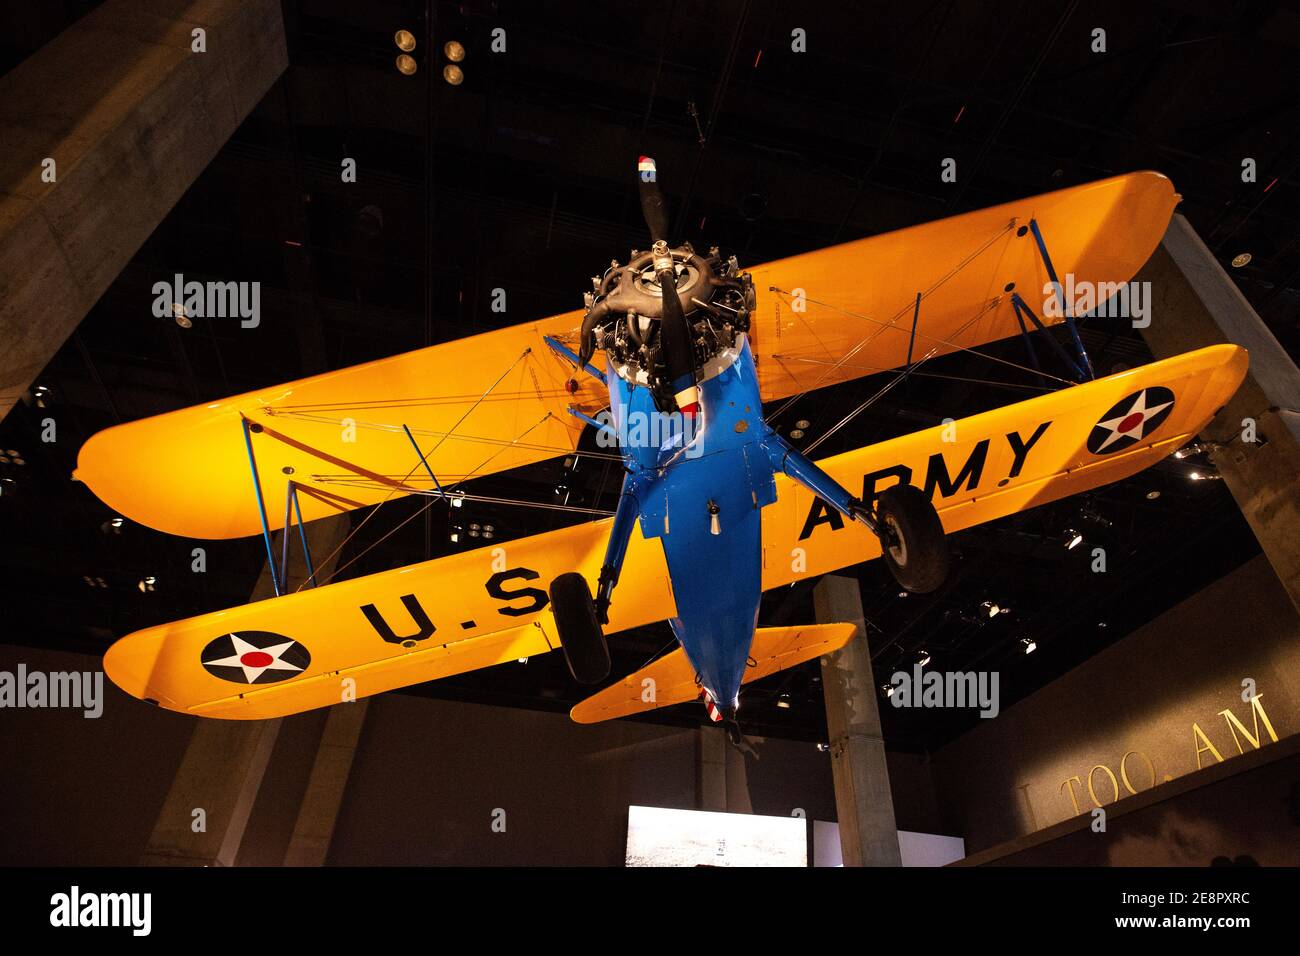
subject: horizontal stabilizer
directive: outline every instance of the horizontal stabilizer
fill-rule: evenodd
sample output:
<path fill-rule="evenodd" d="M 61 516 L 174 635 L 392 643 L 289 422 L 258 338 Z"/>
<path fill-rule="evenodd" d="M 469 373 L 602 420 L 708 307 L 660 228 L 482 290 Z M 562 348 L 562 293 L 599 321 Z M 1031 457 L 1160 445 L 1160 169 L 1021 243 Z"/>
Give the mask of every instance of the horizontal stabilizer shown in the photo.
<path fill-rule="evenodd" d="M 571 711 L 572 720 L 581 723 L 594 723 L 693 700 L 700 694 L 693 667 L 681 647 L 576 705 Z M 750 654 L 754 664 L 747 669 L 742 683 L 750 682 L 839 649 L 855 634 L 856 626 L 848 623 L 762 628 L 756 630 Z"/>

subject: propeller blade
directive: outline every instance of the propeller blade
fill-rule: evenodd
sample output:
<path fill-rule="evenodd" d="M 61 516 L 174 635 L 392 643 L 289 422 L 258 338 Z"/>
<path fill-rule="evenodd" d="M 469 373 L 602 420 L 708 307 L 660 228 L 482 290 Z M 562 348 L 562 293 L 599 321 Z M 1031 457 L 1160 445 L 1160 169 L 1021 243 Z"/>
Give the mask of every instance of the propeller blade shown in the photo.
<path fill-rule="evenodd" d="M 676 288 L 676 271 L 665 242 L 659 239 L 655 246 L 657 272 L 663 303 L 660 334 L 667 377 L 679 409 L 686 415 L 695 415 L 699 409 L 699 398 L 694 357 L 693 337 Z M 666 266 L 661 266 L 660 252 L 666 259 Z"/>
<path fill-rule="evenodd" d="M 657 181 L 657 173 L 654 159 L 647 156 L 641 156 L 638 161 L 641 205 L 644 219 L 650 232 L 652 241 L 663 240 L 667 242 L 669 225 L 667 208 Z"/>

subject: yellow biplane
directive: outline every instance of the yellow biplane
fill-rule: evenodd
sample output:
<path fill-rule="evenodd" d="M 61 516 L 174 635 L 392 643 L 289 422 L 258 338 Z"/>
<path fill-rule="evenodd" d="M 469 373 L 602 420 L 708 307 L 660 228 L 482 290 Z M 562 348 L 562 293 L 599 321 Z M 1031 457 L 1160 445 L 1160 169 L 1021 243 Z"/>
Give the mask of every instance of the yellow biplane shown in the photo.
<path fill-rule="evenodd" d="M 742 684 L 835 650 L 855 633 L 849 623 L 757 628 L 760 592 L 881 556 L 903 588 L 924 592 L 939 587 L 947 570 L 946 534 L 1128 477 L 1192 440 L 1235 391 L 1246 373 L 1246 352 L 1232 344 L 1211 347 L 1095 379 L 1055 268 L 1062 265 L 1076 283 L 1125 283 L 1144 264 L 1163 234 L 1178 198 L 1166 177 L 1148 172 L 1121 176 L 741 270 L 735 258 L 671 243 L 653 159 L 639 161 L 642 206 L 652 244 L 596 279 L 580 310 L 110 428 L 92 437 L 80 452 L 77 477 L 120 514 L 161 531 L 200 539 L 264 535 L 277 597 L 132 633 L 108 649 L 105 670 L 128 693 L 175 711 L 220 718 L 266 719 L 340 702 L 347 686 L 362 696 L 561 649 L 576 680 L 597 684 L 610 675 L 606 634 L 667 619 L 681 647 L 573 707 L 573 719 L 589 723 L 696 699 L 733 730 Z M 271 533 L 413 493 L 455 504 L 473 478 L 576 453 L 585 428 L 618 454 L 626 474 L 615 515 L 406 567 L 286 593 Z M 1048 340 L 1078 381 L 1035 398 L 816 461 L 766 424 L 763 404 L 892 369 L 895 385 L 928 359 L 1018 335 Z M 176 460 L 203 476 L 201 483 L 172 480 Z M 1069 335 L 1044 331 L 1062 322 Z"/>

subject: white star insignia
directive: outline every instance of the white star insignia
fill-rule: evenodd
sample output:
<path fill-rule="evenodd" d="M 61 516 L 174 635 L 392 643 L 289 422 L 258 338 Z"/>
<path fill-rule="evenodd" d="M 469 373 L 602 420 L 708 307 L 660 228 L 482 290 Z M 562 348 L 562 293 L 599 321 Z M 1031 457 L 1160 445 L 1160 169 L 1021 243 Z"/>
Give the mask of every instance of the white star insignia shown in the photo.
<path fill-rule="evenodd" d="M 241 667 L 247 683 L 252 684 L 268 670 L 285 670 L 299 673 L 303 668 L 281 659 L 281 655 L 296 643 L 290 640 L 280 644 L 260 648 L 240 638 L 235 634 L 230 635 L 235 652 L 234 656 L 205 662 L 208 666 Z"/>
<path fill-rule="evenodd" d="M 1098 423 L 1095 427 L 1107 429 L 1110 433 L 1096 450 L 1098 454 L 1105 450 L 1108 446 L 1122 438 L 1131 438 L 1139 441 L 1145 436 L 1147 422 L 1157 414 L 1173 404 L 1173 400 L 1151 407 L 1146 406 L 1147 390 L 1143 389 L 1137 396 L 1129 411 L 1117 417 Z"/>

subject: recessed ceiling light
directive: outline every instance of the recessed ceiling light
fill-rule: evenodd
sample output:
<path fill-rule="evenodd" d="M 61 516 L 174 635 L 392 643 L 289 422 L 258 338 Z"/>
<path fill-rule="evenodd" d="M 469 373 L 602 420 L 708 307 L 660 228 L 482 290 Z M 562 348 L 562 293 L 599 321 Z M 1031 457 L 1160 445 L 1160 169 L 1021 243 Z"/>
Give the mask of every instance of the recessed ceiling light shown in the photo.
<path fill-rule="evenodd" d="M 1155 500 L 1161 497 L 1161 491 L 1152 489 L 1152 490 L 1147 492 L 1145 497 L 1149 500 Z"/>
<path fill-rule="evenodd" d="M 415 36 L 412 32 L 404 29 L 399 29 L 394 36 L 394 41 L 398 48 L 404 52 L 408 53 L 416 47 L 417 43 Z"/>
<path fill-rule="evenodd" d="M 445 81 L 449 84 L 454 86 L 461 85 L 464 80 L 464 75 L 462 69 L 453 63 L 446 65 L 443 70 L 443 76 Z"/>
<path fill-rule="evenodd" d="M 409 76 L 415 74 L 418 68 L 417 60 L 405 53 L 398 55 L 395 62 L 398 71 L 405 75 Z"/>
<path fill-rule="evenodd" d="M 1252 254 L 1248 252 L 1242 252 L 1234 257 L 1231 261 L 1231 265 L 1235 268 L 1241 268 L 1247 265 L 1252 260 Z"/>
<path fill-rule="evenodd" d="M 454 63 L 458 63 L 464 60 L 466 53 L 464 46 L 459 42 L 455 40 L 450 40 L 444 46 L 444 53 L 447 59 Z"/>

